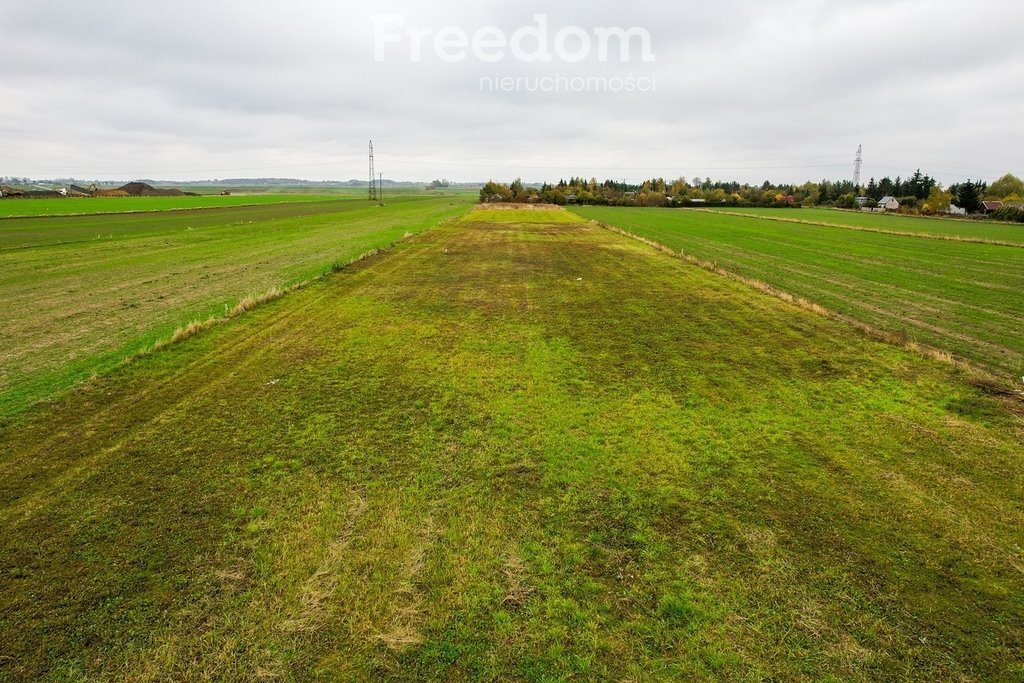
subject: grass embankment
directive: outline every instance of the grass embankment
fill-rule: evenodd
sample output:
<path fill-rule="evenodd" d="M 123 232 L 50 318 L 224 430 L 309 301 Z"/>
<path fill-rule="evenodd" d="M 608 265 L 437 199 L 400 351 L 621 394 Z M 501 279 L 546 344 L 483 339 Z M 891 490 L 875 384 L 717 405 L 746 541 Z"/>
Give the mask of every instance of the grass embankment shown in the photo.
<path fill-rule="evenodd" d="M 958 370 L 883 343 L 560 212 L 481 212 L 405 241 L 392 250 L 115 372 L 0 433 L 0 678 L 43 680 L 96 677 L 154 680 L 292 678 L 432 680 L 514 678 L 530 680 L 1010 680 L 1024 676 L 1023 427 L 1015 408 L 967 386 Z"/>
<path fill-rule="evenodd" d="M 0 418 L 17 413 L 35 401 L 46 398 L 97 372 L 107 371 L 125 358 L 171 335 L 177 327 L 230 311 L 242 300 L 299 283 L 358 256 L 465 211 L 468 203 L 448 197 L 396 197 L 382 208 L 361 200 L 279 203 L 261 206 L 116 215 L 12 219 L 0 221 L 0 310 L 6 311 L 0 322 Z"/>
<path fill-rule="evenodd" d="M 730 215 L 707 211 L 588 207 L 574 208 L 579 215 L 607 223 L 747 278 L 755 279 L 865 324 L 950 353 L 1000 375 L 1007 382 L 1019 382 L 1024 370 L 1024 248 L 894 235 Z"/>

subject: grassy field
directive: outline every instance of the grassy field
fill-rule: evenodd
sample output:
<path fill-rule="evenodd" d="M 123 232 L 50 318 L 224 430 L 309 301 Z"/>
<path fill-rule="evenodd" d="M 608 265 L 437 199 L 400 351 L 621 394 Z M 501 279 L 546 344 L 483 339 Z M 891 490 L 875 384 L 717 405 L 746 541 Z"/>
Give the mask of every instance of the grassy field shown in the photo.
<path fill-rule="evenodd" d="M 126 357 L 170 335 L 178 326 L 231 310 L 242 297 L 262 295 L 273 288 L 284 288 L 320 274 L 332 267 L 461 213 L 470 205 L 460 197 L 393 197 L 382 209 L 362 199 L 267 204 L 256 206 L 128 214 L 0 219 L 0 328 L 0 419 L 96 373 L 110 369 Z"/>
<path fill-rule="evenodd" d="M 399 680 L 1019 680 L 1024 674 L 1024 426 L 1019 407 L 972 389 L 959 370 L 891 346 L 559 211 L 476 211 L 228 323 L 128 364 L 0 432 L 0 680 L 251 680 L 258 679 Z"/>
<path fill-rule="evenodd" d="M 171 197 L 104 197 L 45 199 L 9 199 L 0 201 L 0 217 L 19 217 L 161 211 L 206 208 L 216 208 L 271 204 L 285 202 L 302 202 L 342 198 L 337 195 L 315 194 L 249 194 L 224 196 L 215 195 Z M 360 192 L 359 199 L 366 193 Z"/>
<path fill-rule="evenodd" d="M 344 199 L 366 200 L 366 189 L 338 189 L 320 193 L 312 192 L 307 188 L 285 188 L 269 193 L 264 189 L 249 188 L 228 196 L 220 196 L 218 188 L 206 188 L 203 196 L 159 197 L 112 197 L 41 199 L 14 199 L 0 200 L 0 218 L 47 216 L 61 216 L 181 210 L 211 208 L 223 208 L 295 202 L 307 202 Z M 423 195 L 423 191 L 406 188 L 385 189 L 385 200 Z M 428 196 L 452 196 L 462 199 L 475 199 L 478 195 L 477 191 L 455 190 L 438 190 Z"/>
<path fill-rule="evenodd" d="M 839 225 L 884 232 L 927 235 L 939 238 L 1001 242 L 1024 246 L 1024 225 L 1000 223 L 990 221 L 912 216 L 839 210 L 826 208 L 781 209 L 752 207 L 713 209 L 716 211 L 752 215 L 775 219 L 813 223 L 829 226 Z"/>
<path fill-rule="evenodd" d="M 1024 248 L 912 237 L 698 211 L 596 207 L 574 208 L 579 215 L 614 225 L 740 275 L 753 278 L 874 327 L 902 334 L 910 339 L 941 349 L 998 373 L 1008 381 L 1018 381 L 1024 373 Z M 888 217 L 898 225 L 904 218 Z"/>

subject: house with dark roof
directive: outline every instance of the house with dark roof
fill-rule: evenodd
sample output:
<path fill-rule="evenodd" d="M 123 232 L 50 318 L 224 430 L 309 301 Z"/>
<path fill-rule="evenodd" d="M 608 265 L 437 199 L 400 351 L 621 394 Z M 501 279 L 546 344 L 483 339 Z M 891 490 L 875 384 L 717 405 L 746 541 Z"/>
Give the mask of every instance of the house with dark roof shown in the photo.
<path fill-rule="evenodd" d="M 992 213 L 992 212 L 997 210 L 1003 206 L 1003 202 L 999 201 L 982 201 L 979 209 L 981 213 L 986 214 Z"/>

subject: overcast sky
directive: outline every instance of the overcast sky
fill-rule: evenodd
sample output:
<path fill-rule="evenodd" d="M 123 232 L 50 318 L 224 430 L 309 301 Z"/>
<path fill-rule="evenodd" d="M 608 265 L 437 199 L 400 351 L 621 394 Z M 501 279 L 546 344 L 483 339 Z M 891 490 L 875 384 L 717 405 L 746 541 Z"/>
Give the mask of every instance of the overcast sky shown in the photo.
<path fill-rule="evenodd" d="M 366 177 L 366 140 L 374 138 L 378 169 L 396 180 L 556 179 L 570 174 L 640 180 L 651 175 L 787 181 L 851 178 L 857 144 L 864 144 L 864 178 L 906 175 L 919 166 L 944 182 L 1024 172 L 1024 1 L 864 0 L 727 0 L 716 2 L 577 1 L 542 4 L 490 1 L 385 3 L 349 2 L 61 2 L 0 0 L 0 175 L 110 179 L 193 179 L 272 176 L 343 180 Z M 650 37 L 646 56 L 637 32 L 624 61 L 616 46 L 602 61 L 596 30 L 642 28 Z M 564 91 L 566 80 L 591 77 L 607 79 L 583 92 Z M 489 89 L 483 79 L 522 78 L 510 93 Z M 425 34 L 417 61 L 407 28 Z M 563 90 L 529 92 L 558 78 Z M 545 47 L 534 40 L 543 22 L 548 26 Z M 624 91 L 628 77 L 647 91 Z M 523 28 L 516 55 L 509 42 Z M 471 43 L 459 56 L 461 35 Z"/>

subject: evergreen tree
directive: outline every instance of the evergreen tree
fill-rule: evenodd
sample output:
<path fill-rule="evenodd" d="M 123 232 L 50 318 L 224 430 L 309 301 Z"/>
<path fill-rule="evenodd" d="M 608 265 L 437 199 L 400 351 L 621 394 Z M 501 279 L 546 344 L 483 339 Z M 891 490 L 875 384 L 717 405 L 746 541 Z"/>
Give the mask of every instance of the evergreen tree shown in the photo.
<path fill-rule="evenodd" d="M 957 186 L 956 202 L 959 207 L 964 209 L 969 213 L 977 212 L 981 205 L 980 192 L 979 185 L 969 180 Z"/>

